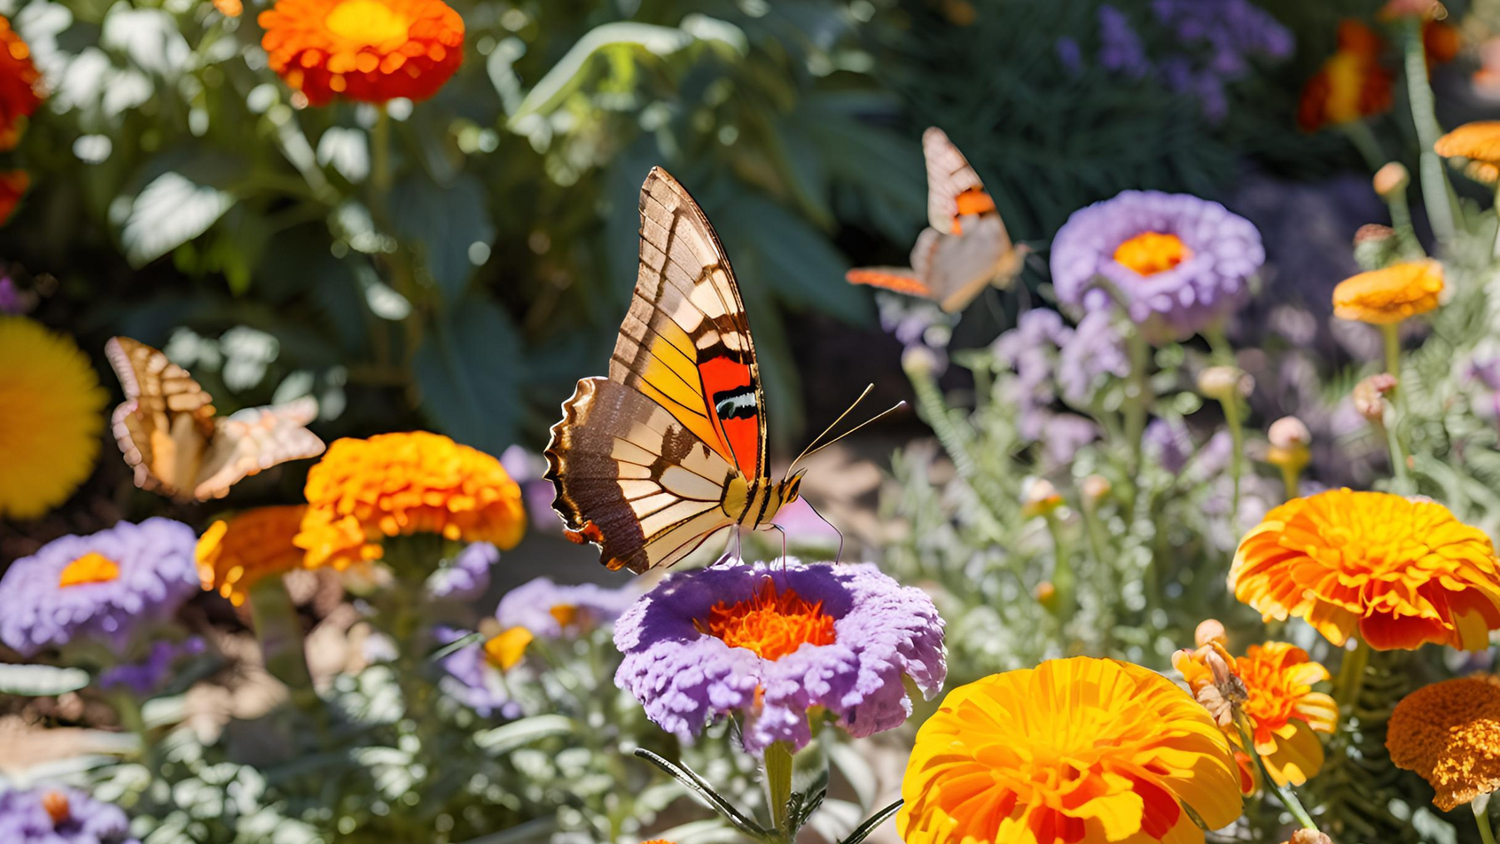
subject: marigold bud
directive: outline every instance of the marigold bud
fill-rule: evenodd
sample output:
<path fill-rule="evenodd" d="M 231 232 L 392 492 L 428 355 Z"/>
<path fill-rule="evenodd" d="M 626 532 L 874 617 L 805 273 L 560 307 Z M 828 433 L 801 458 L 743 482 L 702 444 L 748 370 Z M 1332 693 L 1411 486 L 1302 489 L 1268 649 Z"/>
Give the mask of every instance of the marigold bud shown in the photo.
<path fill-rule="evenodd" d="M 1227 648 L 1227 631 L 1220 621 L 1211 618 L 1205 620 L 1198 625 L 1195 631 L 1195 643 L 1197 647 L 1202 647 L 1211 643 L 1216 643 Z"/>
<path fill-rule="evenodd" d="M 1397 377 L 1388 373 L 1381 373 L 1363 379 L 1355 387 L 1352 393 L 1352 397 L 1356 410 L 1371 423 L 1383 423 L 1386 402 L 1384 396 L 1397 387 Z"/>
<path fill-rule="evenodd" d="M 1332 844 L 1331 838 L 1326 834 L 1318 830 L 1303 829 L 1299 829 L 1293 832 L 1287 844 Z"/>
<path fill-rule="evenodd" d="M 1214 366 L 1203 370 L 1198 377 L 1197 385 L 1200 393 L 1207 397 L 1223 402 L 1250 395 L 1254 386 L 1254 378 L 1237 367 L 1229 366 Z"/>
<path fill-rule="evenodd" d="M 1105 477 L 1098 474 L 1091 474 L 1082 481 L 1081 490 L 1085 499 L 1091 503 L 1098 503 L 1112 491 L 1112 483 Z"/>
<path fill-rule="evenodd" d="M 1373 188 L 1378 195 L 1385 199 L 1404 193 L 1410 183 L 1410 174 L 1406 167 L 1400 163 L 1392 161 L 1386 164 L 1379 169 L 1373 177 Z"/>
<path fill-rule="evenodd" d="M 1381 243 L 1395 236 L 1395 231 L 1392 227 L 1380 224 L 1364 224 L 1356 231 L 1353 242 L 1356 247 L 1372 242 Z"/>
<path fill-rule="evenodd" d="M 1289 416 L 1279 419 L 1271 425 L 1268 431 L 1269 448 L 1266 457 L 1267 461 L 1273 465 L 1295 472 L 1300 472 L 1310 461 L 1310 452 L 1308 446 L 1311 440 L 1311 435 L 1305 424 L 1296 417 Z"/>
<path fill-rule="evenodd" d="M 1063 499 L 1051 482 L 1042 478 L 1036 478 L 1026 485 L 1022 495 L 1022 514 L 1028 518 L 1050 514 L 1063 504 Z"/>
<path fill-rule="evenodd" d="M 1058 601 L 1057 590 L 1054 584 L 1049 581 L 1039 582 L 1033 591 L 1034 598 L 1048 611 L 1055 611 Z"/>

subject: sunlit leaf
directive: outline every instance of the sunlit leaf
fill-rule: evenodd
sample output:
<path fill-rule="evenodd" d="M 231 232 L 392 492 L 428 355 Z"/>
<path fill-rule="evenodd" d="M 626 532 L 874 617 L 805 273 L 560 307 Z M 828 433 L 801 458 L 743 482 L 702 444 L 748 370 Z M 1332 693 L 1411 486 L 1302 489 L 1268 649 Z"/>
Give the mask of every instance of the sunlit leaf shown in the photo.
<path fill-rule="evenodd" d="M 476 253 L 487 256 L 489 245 L 495 235 L 483 186 L 472 176 L 463 175 L 447 187 L 438 186 L 424 176 L 419 175 L 402 181 L 392 192 L 392 214 L 397 235 L 405 246 L 416 249 L 423 258 L 428 272 L 446 301 L 453 302 L 461 297 L 474 270 Z"/>
<path fill-rule="evenodd" d="M 135 198 L 120 234 L 130 263 L 138 267 L 150 262 L 205 232 L 230 208 L 234 201 L 230 194 L 217 188 L 196 183 L 176 171 L 162 174 L 149 183 Z"/>
<path fill-rule="evenodd" d="M 37 697 L 58 695 L 82 689 L 90 683 L 88 672 L 78 668 L 41 665 L 3 664 L 0 668 L 0 694 Z"/>
<path fill-rule="evenodd" d="M 506 314 L 489 301 L 474 298 L 456 304 L 441 321 L 430 327 L 412 363 L 421 397 L 420 409 L 443 431 L 455 439 L 496 456 L 515 442 L 516 428 L 522 409 L 517 401 L 520 373 L 523 367 L 520 338 Z"/>

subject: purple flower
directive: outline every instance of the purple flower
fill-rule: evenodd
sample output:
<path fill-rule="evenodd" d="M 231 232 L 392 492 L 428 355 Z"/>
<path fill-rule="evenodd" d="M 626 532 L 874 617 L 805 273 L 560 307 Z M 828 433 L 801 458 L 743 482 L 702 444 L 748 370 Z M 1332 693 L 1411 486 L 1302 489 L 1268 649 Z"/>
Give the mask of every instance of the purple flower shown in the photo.
<path fill-rule="evenodd" d="M 1081 48 L 1079 42 L 1071 36 L 1062 36 L 1056 40 L 1054 47 L 1056 54 L 1066 73 L 1073 77 L 1077 77 L 1081 75 L 1084 69 Z"/>
<path fill-rule="evenodd" d="M 86 536 L 64 536 L 46 545 L 34 555 L 16 560 L 0 581 L 0 642 L 29 657 L 48 646 L 62 646 L 77 637 L 99 639 L 122 652 L 139 626 L 171 617 L 182 603 L 201 589 L 194 559 L 196 535 L 188 525 L 162 518 L 151 518 L 139 524 L 126 523 Z"/>
<path fill-rule="evenodd" d="M 111 667 L 103 671 L 98 678 L 99 687 L 106 690 L 123 685 L 140 697 L 146 697 L 158 690 L 169 677 L 175 665 L 180 659 L 201 654 L 206 648 L 202 639 L 194 637 L 180 642 L 158 641 L 153 644 L 148 656 L 141 662 Z"/>
<path fill-rule="evenodd" d="M 1100 64 L 1105 70 L 1121 73 L 1136 80 L 1142 78 L 1150 72 L 1151 67 L 1140 38 L 1123 12 L 1111 5 L 1101 5 L 1097 13 L 1101 46 L 1097 57 Z"/>
<path fill-rule="evenodd" d="M 486 592 L 490 584 L 490 569 L 500 560 L 500 553 L 497 547 L 487 542 L 476 542 L 465 547 L 453 560 L 451 564 L 436 571 L 428 580 L 427 591 L 432 598 L 464 602 L 476 600 Z"/>
<path fill-rule="evenodd" d="M 1015 328 L 1005 332 L 991 346 L 998 362 L 1013 369 L 1017 376 L 1003 400 L 1017 408 L 1018 431 L 1028 442 L 1040 439 L 1051 414 L 1050 407 L 1055 400 L 1055 369 L 1059 347 L 1071 341 L 1074 334 L 1057 312 L 1044 309 L 1035 309 L 1022 313 Z"/>
<path fill-rule="evenodd" d="M 1061 346 L 1057 367 L 1056 379 L 1065 400 L 1075 406 L 1087 406 L 1101 382 L 1110 375 L 1125 379 L 1130 373 L 1130 365 L 1123 339 L 1115 329 L 1111 316 L 1107 311 L 1096 311 L 1085 315 L 1071 335 Z"/>
<path fill-rule="evenodd" d="M 30 308 L 29 298 L 20 291 L 10 277 L 4 275 L 0 280 L 0 314 L 11 315 L 18 315 L 25 314 Z"/>
<path fill-rule="evenodd" d="M 1048 460 L 1055 466 L 1065 466 L 1070 464 L 1080 448 L 1095 439 L 1098 434 L 1098 428 L 1093 422 L 1081 416 L 1068 413 L 1060 413 L 1049 418 L 1041 437 Z"/>
<path fill-rule="evenodd" d="M 458 649 L 442 658 L 440 664 L 447 674 L 439 680 L 439 687 L 446 693 L 483 717 L 498 716 L 505 719 L 515 719 L 523 713 L 520 706 L 508 693 L 502 670 L 489 659 L 482 642 L 476 642 Z M 441 627 L 434 631 L 439 642 L 450 644 L 470 634 L 466 631 Z"/>
<path fill-rule="evenodd" d="M 1113 198 L 1075 211 L 1053 240 L 1051 268 L 1056 295 L 1063 304 L 1089 312 L 1111 308 L 1111 295 L 1095 284 L 1101 278 L 1111 283 L 1128 304 L 1130 316 L 1154 342 L 1188 336 L 1205 330 L 1238 308 L 1248 297 L 1248 279 L 1261 268 L 1265 256 L 1260 236 L 1252 224 L 1216 203 L 1188 195 L 1145 191 L 1125 191 Z"/>
<path fill-rule="evenodd" d="M 946 314 L 938 305 L 925 299 L 880 293 L 875 295 L 882 329 L 899 341 L 908 353 L 917 350 L 930 356 L 934 363 L 931 369 L 933 376 L 942 375 L 948 364 L 946 350 L 957 315 Z"/>
<path fill-rule="evenodd" d="M 624 657 L 615 682 L 640 700 L 649 718 L 686 742 L 721 715 L 742 712 L 745 750 L 758 755 L 778 740 L 800 750 L 810 741 L 809 710 L 820 707 L 853 736 L 862 737 L 901 725 L 912 711 L 902 678 L 909 677 L 928 699 L 940 689 L 946 674 L 941 620 L 930 598 L 916 588 L 903 587 L 872 564 L 804 564 L 791 561 L 773 564 L 736 563 L 669 575 L 617 621 L 614 640 Z"/>
<path fill-rule="evenodd" d="M 129 833 L 128 819 L 120 807 L 97 801 L 85 793 L 69 787 L 31 789 L 0 792 L 0 840 L 8 844 L 140 844 Z"/>
<path fill-rule="evenodd" d="M 1186 466 L 1194 450 L 1194 445 L 1185 425 L 1179 420 L 1155 419 L 1147 425 L 1143 435 L 1144 450 L 1148 456 L 1172 474 L 1179 474 Z"/>
<path fill-rule="evenodd" d="M 585 632 L 598 626 L 611 623 L 636 601 L 640 591 L 629 585 L 619 588 L 607 588 L 595 584 L 559 585 L 546 577 L 534 579 L 508 592 L 501 600 L 495 616 L 503 628 L 524 627 L 539 637 L 556 638 L 568 633 Z"/>

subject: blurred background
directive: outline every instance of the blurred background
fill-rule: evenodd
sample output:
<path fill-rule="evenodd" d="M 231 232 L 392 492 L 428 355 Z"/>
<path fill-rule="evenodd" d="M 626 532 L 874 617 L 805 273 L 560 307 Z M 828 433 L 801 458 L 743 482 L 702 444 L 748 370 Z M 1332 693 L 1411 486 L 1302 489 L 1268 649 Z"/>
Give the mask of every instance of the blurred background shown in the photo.
<path fill-rule="evenodd" d="M 1373 0 L 1170 0 L 1056 3 L 1051 0 L 460 2 L 466 33 L 462 68 L 430 101 L 391 103 L 390 160 L 371 162 L 376 108 L 344 101 L 314 108 L 269 70 L 256 15 L 267 5 L 249 0 L 36 0 L 0 4 L 30 47 L 47 95 L 6 165 L 27 172 L 30 186 L 0 237 L 17 309 L 75 335 L 103 372 L 103 341 L 120 333 L 166 349 L 211 391 L 221 412 L 312 394 L 320 400 L 323 438 L 427 426 L 497 455 L 516 444 L 536 454 L 577 378 L 602 372 L 635 279 L 638 188 L 650 166 L 663 164 L 693 191 L 719 230 L 740 280 L 760 350 L 776 452 L 802 444 L 870 381 L 887 402 L 904 396 L 900 342 L 885 334 L 870 292 L 842 280 L 850 265 L 901 264 L 924 218 L 925 180 L 918 138 L 928 124 L 943 127 L 984 177 L 1014 238 L 1039 248 L 1015 290 L 988 293 L 956 329 L 955 347 L 984 345 L 1049 295 L 1045 244 L 1072 210 L 1127 188 L 1155 188 L 1217 198 L 1261 227 L 1269 253 L 1264 295 L 1240 316 L 1237 339 L 1258 339 L 1277 305 L 1299 302 L 1326 316 L 1329 288 L 1354 269 L 1347 245 L 1358 224 L 1385 218 L 1367 180 L 1370 145 L 1414 164 L 1415 139 L 1404 121 L 1373 116 L 1368 137 L 1323 126 L 1304 100 L 1341 42 L 1341 20 L 1376 24 Z M 1494 111 L 1494 76 L 1486 64 L 1500 2 L 1450 3 L 1448 20 L 1429 24 L 1429 51 L 1445 124 Z M 133 490 L 123 463 L 107 452 L 82 492 L 43 519 L 4 525 L 3 559 L 27 553 L 51 537 L 172 509 L 164 499 Z M 238 494 L 246 502 L 296 499 L 305 464 L 251 479 Z M 923 429 L 912 414 L 883 423 L 874 436 L 898 441 Z M 1333 368 L 1347 352 L 1320 317 L 1307 340 L 1326 345 Z M 371 180 L 389 178 L 389 209 L 373 208 Z M 1401 103 L 1388 75 L 1371 97 Z M 392 262 L 398 241 L 416 260 Z M 1374 60 L 1394 69 L 1393 47 Z"/>

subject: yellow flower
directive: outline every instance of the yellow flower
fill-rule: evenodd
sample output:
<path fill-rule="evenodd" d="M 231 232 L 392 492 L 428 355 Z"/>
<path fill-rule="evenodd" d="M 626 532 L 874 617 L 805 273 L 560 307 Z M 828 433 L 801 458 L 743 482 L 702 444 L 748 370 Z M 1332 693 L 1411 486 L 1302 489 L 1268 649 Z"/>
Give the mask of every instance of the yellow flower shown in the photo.
<path fill-rule="evenodd" d="M 1241 795 L 1227 740 L 1197 703 L 1170 680 L 1136 665 L 1079 656 L 991 676 L 954 690 L 918 733 L 903 782 L 904 805 L 897 817 L 897 832 L 907 844 L 1052 844 L 1056 842 L 1203 842 L 1203 834 L 1183 807 L 1188 807 L 1211 828 L 1225 827 L 1241 814 Z"/>
<path fill-rule="evenodd" d="M 1228 580 L 1236 597 L 1262 613 L 1265 619 L 1303 618 L 1337 646 L 1356 634 L 1376 650 L 1414 649 L 1429 641 L 1468 650 L 1486 650 L 1489 630 L 1500 629 L 1500 571 L 1491 542 L 1481 530 L 1461 523 L 1442 505 L 1381 492 L 1355 492 L 1342 488 L 1292 500 L 1271 510 L 1241 541 Z"/>
<path fill-rule="evenodd" d="M 487 660 L 502 672 L 507 672 L 520 662 L 527 648 L 534 639 L 534 635 L 525 627 L 513 626 L 486 640 L 483 649 Z"/>
<path fill-rule="evenodd" d="M 36 322 L 22 317 L 0 317 L 0 361 L 8 362 L 0 368 L 0 472 L 0 518 L 28 519 L 40 516 L 66 500 L 91 473 L 98 453 L 103 425 L 101 411 L 107 398 L 87 357 L 67 336 L 49 331 Z"/>
<path fill-rule="evenodd" d="M 1432 684 L 1411 693 L 1397 705 L 1388 723 L 1386 743 L 1392 762 L 1400 768 L 1415 771 L 1430 783 L 1436 792 L 1434 803 L 1446 812 L 1500 788 L 1500 679 L 1485 674 Z"/>
<path fill-rule="evenodd" d="M 237 606 L 242 606 L 253 583 L 266 576 L 278 575 L 302 566 L 305 552 L 292 543 L 298 533 L 306 508 L 301 505 L 256 508 L 213 523 L 199 540 L 195 553 L 203 589 L 217 592 Z"/>
<path fill-rule="evenodd" d="M 1313 685 L 1331 679 L 1326 667 L 1311 660 L 1305 650 L 1284 642 L 1270 642 L 1250 647 L 1244 657 L 1232 658 L 1215 642 L 1193 651 L 1179 651 L 1172 663 L 1183 675 L 1198 700 L 1208 706 L 1211 714 L 1219 714 L 1214 702 L 1226 696 L 1221 690 L 1227 685 L 1235 688 L 1234 705 L 1243 713 L 1256 750 L 1277 785 L 1300 785 L 1320 770 L 1325 757 L 1316 732 L 1333 733 L 1337 722 L 1338 708 L 1329 695 L 1311 690 Z M 1240 751 L 1235 754 L 1241 766 L 1241 783 L 1247 794 L 1254 790 L 1254 773 L 1249 756 Z M 1237 751 L 1245 750 L 1232 716 L 1215 718 Z M 1226 665 L 1233 679 L 1227 682 L 1215 665 Z"/>
<path fill-rule="evenodd" d="M 1444 285 L 1442 265 L 1436 261 L 1428 259 L 1394 264 L 1386 268 L 1358 274 L 1338 284 L 1333 293 L 1334 315 L 1338 318 L 1378 325 L 1398 323 L 1410 317 L 1430 311 L 1437 307 Z"/>
<path fill-rule="evenodd" d="M 342 569 L 355 562 L 381 558 L 383 538 L 422 533 L 438 534 L 450 540 L 469 542 L 486 541 L 506 550 L 517 545 L 526 527 L 519 488 L 496 458 L 427 431 L 378 435 L 367 439 L 336 440 L 309 473 L 305 489 L 308 508 L 294 543 L 307 552 L 306 565 L 309 569 L 329 565 Z"/>
<path fill-rule="evenodd" d="M 1444 135 L 1434 143 L 1433 148 L 1437 154 L 1446 158 L 1462 158 L 1481 165 L 1490 165 L 1482 172 L 1492 174 L 1496 165 L 1500 165 L 1500 121 L 1477 121 L 1462 125 Z"/>

